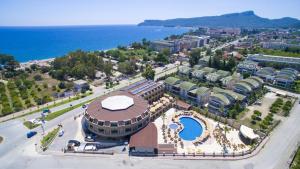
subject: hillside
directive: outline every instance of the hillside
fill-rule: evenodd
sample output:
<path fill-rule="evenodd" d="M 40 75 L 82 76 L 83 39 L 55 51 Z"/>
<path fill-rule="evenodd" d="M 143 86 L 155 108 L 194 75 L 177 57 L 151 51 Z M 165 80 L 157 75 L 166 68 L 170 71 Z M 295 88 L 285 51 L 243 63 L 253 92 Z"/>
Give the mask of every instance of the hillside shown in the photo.
<path fill-rule="evenodd" d="M 192 27 L 196 26 L 213 27 L 237 27 L 258 28 L 271 28 L 288 27 L 292 27 L 295 25 L 299 25 L 300 23 L 298 19 L 287 17 L 282 18 L 278 19 L 271 19 L 263 18 L 258 16 L 252 11 L 245 11 L 247 12 L 226 14 L 218 16 L 210 16 L 190 18 L 182 18 L 163 20 L 147 20 L 137 25 L 142 26 L 179 26 Z"/>

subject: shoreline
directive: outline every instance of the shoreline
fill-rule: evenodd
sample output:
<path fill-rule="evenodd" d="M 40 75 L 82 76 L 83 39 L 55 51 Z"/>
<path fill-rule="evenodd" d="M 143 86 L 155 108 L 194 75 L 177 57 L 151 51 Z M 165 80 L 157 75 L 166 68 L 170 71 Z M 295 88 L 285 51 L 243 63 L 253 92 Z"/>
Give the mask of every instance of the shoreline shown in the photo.
<path fill-rule="evenodd" d="M 40 59 L 32 60 L 21 62 L 20 63 L 21 66 L 25 66 L 33 64 L 37 64 L 46 63 L 52 62 L 57 58 L 65 56 L 63 55 L 61 56 L 56 57 L 52 57 L 45 59 Z M 93 51 L 97 51 L 102 52 L 100 51 L 108 52 L 106 51 L 117 49 L 117 47 L 112 48 L 103 50 L 95 50 Z M 92 51 L 85 51 L 88 52 L 94 52 Z"/>

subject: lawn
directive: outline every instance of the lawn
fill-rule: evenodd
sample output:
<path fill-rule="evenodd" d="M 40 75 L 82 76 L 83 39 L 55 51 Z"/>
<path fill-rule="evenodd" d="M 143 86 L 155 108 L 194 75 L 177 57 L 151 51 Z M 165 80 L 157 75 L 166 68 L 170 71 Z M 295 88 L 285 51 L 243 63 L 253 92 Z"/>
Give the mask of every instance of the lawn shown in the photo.
<path fill-rule="evenodd" d="M 47 115 L 45 118 L 46 121 L 49 121 L 53 119 L 66 113 L 67 112 L 68 112 L 82 106 L 83 105 L 91 101 L 91 100 L 84 102 L 71 107 L 66 108 L 55 112 L 53 112 Z"/>
<path fill-rule="evenodd" d="M 59 130 L 59 127 L 56 128 L 43 137 L 41 141 L 41 145 L 44 150 L 46 149 L 55 137 L 57 134 Z"/>
<path fill-rule="evenodd" d="M 32 129 L 37 127 L 41 125 L 39 124 L 35 124 L 29 121 L 26 121 L 22 124 L 25 126 L 29 129 Z"/>
<path fill-rule="evenodd" d="M 300 148 L 298 148 L 298 149 L 292 163 L 290 167 L 290 169 L 300 169 Z"/>

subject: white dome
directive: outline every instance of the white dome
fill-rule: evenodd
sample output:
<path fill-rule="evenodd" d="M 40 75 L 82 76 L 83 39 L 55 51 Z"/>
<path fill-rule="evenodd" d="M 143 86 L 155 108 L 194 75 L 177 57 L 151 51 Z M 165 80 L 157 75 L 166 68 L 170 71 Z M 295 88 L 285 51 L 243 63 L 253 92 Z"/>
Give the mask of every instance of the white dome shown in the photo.
<path fill-rule="evenodd" d="M 106 109 L 113 110 L 121 110 L 126 109 L 133 105 L 134 103 L 133 99 L 130 97 L 123 95 L 119 95 L 115 96 L 111 96 L 105 99 L 101 102 L 102 107 Z"/>

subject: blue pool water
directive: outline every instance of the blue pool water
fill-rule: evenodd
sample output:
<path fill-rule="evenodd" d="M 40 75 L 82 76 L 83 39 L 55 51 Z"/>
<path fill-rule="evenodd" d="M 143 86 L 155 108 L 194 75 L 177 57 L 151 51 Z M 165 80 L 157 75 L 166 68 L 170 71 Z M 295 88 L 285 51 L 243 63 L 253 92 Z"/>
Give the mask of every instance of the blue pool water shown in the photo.
<path fill-rule="evenodd" d="M 151 40 L 163 39 L 167 36 L 174 34 L 181 34 L 190 30 L 188 28 L 160 27 L 128 25 L 105 25 L 101 26 L 61 26 L 39 27 L 0 27 L 0 53 L 3 53 L 13 55 L 18 61 L 23 62 L 31 60 L 45 59 L 64 55 L 73 50 L 81 49 L 86 51 L 95 50 L 103 50 L 117 47 L 119 45 L 127 45 L 135 41 L 140 41 L 144 38 Z"/>
<path fill-rule="evenodd" d="M 203 130 L 202 126 L 199 122 L 194 119 L 190 117 L 182 117 L 178 120 L 180 120 L 180 122 L 183 126 L 184 127 L 182 131 L 179 132 L 179 137 L 183 139 L 184 140 L 190 141 L 194 140 L 202 134 Z"/>
<path fill-rule="evenodd" d="M 174 130 L 178 128 L 178 125 L 174 123 L 173 123 L 169 125 L 169 129 L 170 128 Z"/>

